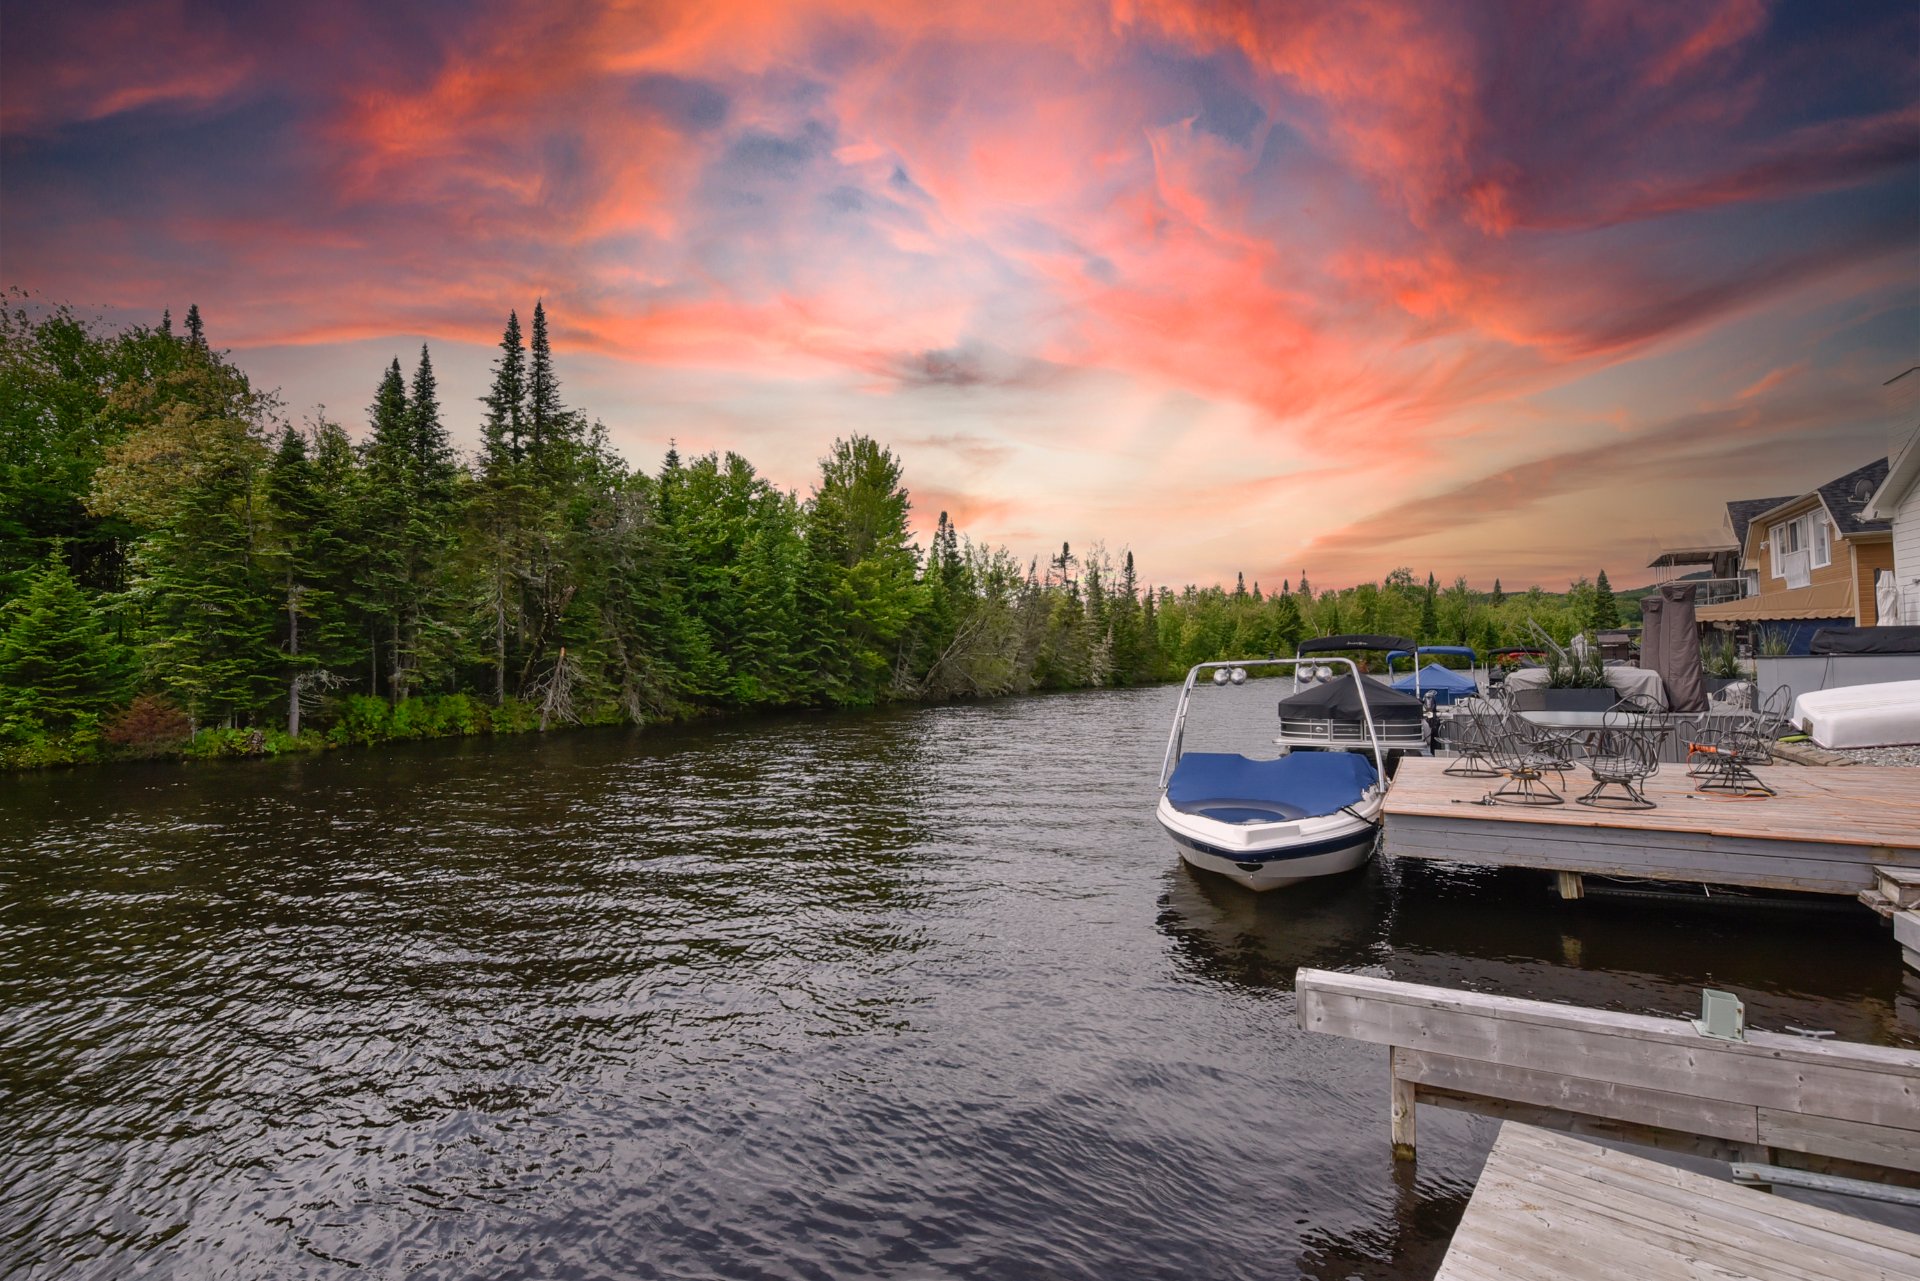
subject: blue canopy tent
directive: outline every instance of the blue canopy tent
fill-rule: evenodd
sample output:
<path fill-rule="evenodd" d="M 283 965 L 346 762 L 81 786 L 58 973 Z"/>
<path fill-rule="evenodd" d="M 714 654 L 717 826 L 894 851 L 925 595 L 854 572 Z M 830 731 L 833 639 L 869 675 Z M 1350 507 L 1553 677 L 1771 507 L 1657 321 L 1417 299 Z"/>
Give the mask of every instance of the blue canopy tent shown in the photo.
<path fill-rule="evenodd" d="M 1428 663 L 1416 672 L 1410 672 L 1391 681 L 1391 688 L 1401 692 L 1421 694 L 1434 693 L 1436 705 L 1449 705 L 1460 699 L 1477 695 L 1479 688 L 1470 671 L 1465 673 L 1443 667 L 1436 663 Z M 1387 655 L 1387 667 L 1390 675 L 1396 659 L 1411 658 L 1416 662 L 1420 656 L 1447 655 L 1467 658 L 1471 664 L 1477 662 L 1479 656 L 1475 650 L 1466 646 L 1421 646 L 1412 651 L 1396 650 Z"/>
<path fill-rule="evenodd" d="M 1477 682 L 1468 674 L 1429 663 L 1416 673 L 1408 673 L 1393 680 L 1391 686 L 1394 690 L 1409 693 L 1434 694 L 1436 705 L 1448 705 L 1459 699 L 1471 697 L 1479 692 Z"/>

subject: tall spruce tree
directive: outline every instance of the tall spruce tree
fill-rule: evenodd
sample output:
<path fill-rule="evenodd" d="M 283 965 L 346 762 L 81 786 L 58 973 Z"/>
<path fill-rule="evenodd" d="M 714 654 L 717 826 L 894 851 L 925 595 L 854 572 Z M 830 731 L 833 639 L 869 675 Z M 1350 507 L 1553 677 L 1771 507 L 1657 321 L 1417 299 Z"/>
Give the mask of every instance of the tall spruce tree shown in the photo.
<path fill-rule="evenodd" d="M 1603 568 L 1598 574 L 1594 587 L 1592 626 L 1596 629 L 1619 627 L 1621 620 L 1618 603 L 1611 588 L 1606 572 Z"/>
<path fill-rule="evenodd" d="M 526 354 L 517 312 L 511 310 L 500 344 L 501 355 L 495 364 L 493 382 L 483 402 L 487 408 L 482 430 L 484 458 L 489 469 L 520 461 L 524 458 L 529 428 L 529 415 Z"/>
<path fill-rule="evenodd" d="M 337 679 L 332 669 L 351 663 L 353 651 L 346 597 L 353 573 L 355 554 L 342 524 L 348 514 L 345 503 L 329 490 L 327 476 L 311 457 L 306 436 L 290 425 L 283 433 L 267 471 L 266 498 L 274 535 L 269 557 L 281 595 L 278 641 L 283 655 L 287 700 L 287 733 L 298 736 L 304 704 Z M 324 453 L 328 446 L 324 424 L 315 430 Z"/>
<path fill-rule="evenodd" d="M 531 321 L 530 356 L 527 372 L 527 394 L 526 417 L 530 454 L 544 467 L 551 469 L 559 459 L 554 457 L 562 445 L 576 444 L 577 424 L 562 402 L 551 350 L 543 301 L 537 300 Z"/>
<path fill-rule="evenodd" d="M 409 659 L 402 633 L 409 602 L 412 571 L 408 534 L 414 429 L 407 401 L 406 382 L 397 356 L 383 372 L 368 414 L 370 428 L 365 447 L 367 482 L 363 512 L 363 536 L 367 539 L 365 572 L 359 601 L 367 621 L 370 662 L 370 693 L 380 694 L 383 686 L 391 701 L 403 701 L 409 688 Z"/>

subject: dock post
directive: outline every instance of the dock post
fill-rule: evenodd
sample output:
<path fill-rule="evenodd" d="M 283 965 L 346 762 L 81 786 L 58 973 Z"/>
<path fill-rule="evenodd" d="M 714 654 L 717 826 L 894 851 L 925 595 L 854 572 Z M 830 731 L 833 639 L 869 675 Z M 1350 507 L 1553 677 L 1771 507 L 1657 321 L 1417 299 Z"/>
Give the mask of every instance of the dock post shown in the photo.
<path fill-rule="evenodd" d="M 1403 1077 L 1398 1070 L 1399 1048 L 1390 1049 L 1389 1064 L 1391 1083 L 1390 1107 L 1391 1111 L 1391 1136 L 1393 1157 L 1399 1161 L 1413 1161 L 1415 1157 L 1416 1131 L 1416 1086 L 1414 1081 Z"/>
<path fill-rule="evenodd" d="M 1575 871 L 1557 871 L 1556 876 L 1559 895 L 1563 900 L 1577 900 L 1584 898 L 1584 887 L 1583 874 Z"/>

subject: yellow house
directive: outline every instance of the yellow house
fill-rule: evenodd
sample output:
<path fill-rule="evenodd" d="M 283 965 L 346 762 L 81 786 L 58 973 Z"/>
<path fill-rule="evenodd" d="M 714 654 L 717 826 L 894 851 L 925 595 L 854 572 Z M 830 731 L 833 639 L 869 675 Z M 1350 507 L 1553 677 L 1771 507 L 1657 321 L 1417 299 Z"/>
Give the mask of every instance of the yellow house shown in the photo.
<path fill-rule="evenodd" d="M 1893 569 L 1891 523 L 1862 514 L 1888 474 L 1888 459 L 1880 458 L 1801 495 L 1752 514 L 1745 526 L 1740 565 L 1749 586 L 1744 598 L 1699 607 L 1696 618 L 1703 624 L 1747 624 L 1757 632 L 1783 633 L 1791 651 L 1804 652 L 1813 632 L 1821 626 L 1876 626 L 1875 571 Z"/>

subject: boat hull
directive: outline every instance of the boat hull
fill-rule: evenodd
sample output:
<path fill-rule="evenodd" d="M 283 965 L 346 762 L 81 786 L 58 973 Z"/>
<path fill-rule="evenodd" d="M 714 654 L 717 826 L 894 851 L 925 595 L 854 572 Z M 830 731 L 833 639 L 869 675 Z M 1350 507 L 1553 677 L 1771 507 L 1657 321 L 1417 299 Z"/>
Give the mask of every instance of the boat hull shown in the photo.
<path fill-rule="evenodd" d="M 1258 825 L 1230 824 L 1175 810 L 1163 800 L 1157 816 L 1184 861 L 1194 868 L 1219 875 L 1258 893 L 1358 869 L 1370 860 L 1377 844 L 1379 799 L 1356 812 L 1289 825 Z"/>

